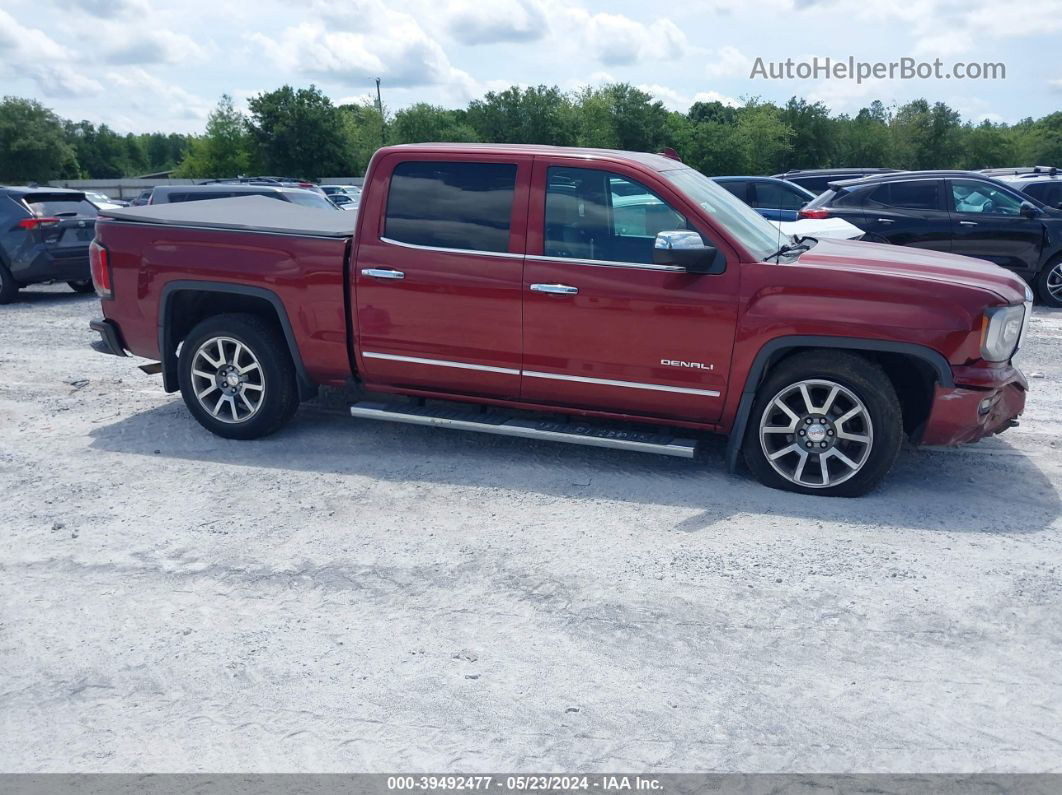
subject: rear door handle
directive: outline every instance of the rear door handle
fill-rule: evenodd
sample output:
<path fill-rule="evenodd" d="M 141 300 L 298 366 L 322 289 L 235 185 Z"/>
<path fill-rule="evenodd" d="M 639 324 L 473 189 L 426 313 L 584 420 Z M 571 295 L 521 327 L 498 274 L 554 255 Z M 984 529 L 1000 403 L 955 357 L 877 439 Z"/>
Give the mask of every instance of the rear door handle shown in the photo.
<path fill-rule="evenodd" d="M 978 226 L 977 222 L 969 221 L 967 221 L 963 220 L 965 221 L 960 221 L 959 224 L 965 226 Z"/>
<path fill-rule="evenodd" d="M 573 286 L 558 284 L 546 284 L 536 283 L 530 285 L 530 291 L 553 294 L 570 295 L 578 294 L 578 288 Z"/>
<path fill-rule="evenodd" d="M 392 269 L 366 268 L 361 270 L 361 274 L 372 278 L 398 280 L 404 279 L 404 273 L 400 271 Z"/>
<path fill-rule="evenodd" d="M 894 219 L 882 218 L 876 218 L 877 222 L 885 224 L 890 224 L 894 223 Z"/>

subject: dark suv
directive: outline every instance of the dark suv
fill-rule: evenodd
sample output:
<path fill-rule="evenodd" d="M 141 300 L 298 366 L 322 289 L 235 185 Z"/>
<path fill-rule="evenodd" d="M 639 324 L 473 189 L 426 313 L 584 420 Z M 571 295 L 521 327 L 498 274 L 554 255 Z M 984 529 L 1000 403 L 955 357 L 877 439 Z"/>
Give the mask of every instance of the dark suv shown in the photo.
<path fill-rule="evenodd" d="M 98 209 L 82 192 L 58 188 L 16 187 L 0 186 L 0 304 L 14 302 L 20 288 L 29 284 L 54 281 L 65 281 L 77 292 L 84 293 L 93 291 L 89 265 L 89 245 L 93 238 Z"/>
<path fill-rule="evenodd" d="M 897 169 L 872 167 L 870 168 L 846 168 L 790 170 L 782 174 L 773 175 L 773 177 L 786 180 L 799 185 L 813 193 L 818 194 L 825 190 L 830 182 L 847 179 L 854 179 L 876 174 L 895 173 Z"/>
<path fill-rule="evenodd" d="M 1049 169 L 1022 171 L 996 175 L 996 178 L 1028 196 L 1032 197 L 1043 204 L 1056 209 L 1062 208 L 1062 176 L 1053 168 Z"/>
<path fill-rule="evenodd" d="M 976 172 L 952 171 L 896 172 L 895 173 L 830 183 L 828 189 L 799 212 L 802 217 L 814 218 L 841 217 L 865 231 L 864 240 L 910 246 L 981 258 L 1013 270 L 1036 288 L 1040 301 L 1051 306 L 1062 306 L 1062 213 L 1000 181 Z"/>

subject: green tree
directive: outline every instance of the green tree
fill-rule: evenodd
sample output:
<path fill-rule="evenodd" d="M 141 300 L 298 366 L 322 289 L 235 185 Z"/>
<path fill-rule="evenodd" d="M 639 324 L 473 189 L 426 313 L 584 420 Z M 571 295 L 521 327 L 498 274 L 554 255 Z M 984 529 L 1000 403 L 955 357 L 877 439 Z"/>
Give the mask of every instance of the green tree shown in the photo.
<path fill-rule="evenodd" d="M 78 169 L 75 151 L 66 140 L 62 122 L 53 112 L 34 100 L 6 96 L 0 103 L 0 181 L 13 183 L 33 181 L 44 182 L 66 176 L 77 176 Z"/>
<path fill-rule="evenodd" d="M 388 140 L 392 143 L 446 142 L 469 142 L 479 140 L 476 131 L 465 119 L 466 112 L 462 110 L 450 110 L 424 103 L 418 103 L 396 113 L 394 119 L 388 127 Z"/>
<path fill-rule="evenodd" d="M 223 95 L 208 118 L 205 134 L 201 137 L 192 140 L 188 152 L 175 172 L 179 177 L 232 177 L 248 173 L 252 164 L 251 141 L 246 118 L 234 106 L 230 95 Z"/>
<path fill-rule="evenodd" d="M 480 100 L 473 100 L 469 105 L 464 119 L 481 141 L 499 143 L 529 143 L 573 146 L 576 135 L 571 100 L 556 87 L 539 86 L 521 89 L 515 85 L 501 92 L 489 92 Z"/>
<path fill-rule="evenodd" d="M 831 119 L 829 109 L 821 102 L 810 104 L 804 99 L 792 97 L 781 111 L 779 119 L 792 130 L 790 155 L 783 159 L 783 171 L 792 168 L 819 168 L 829 166 L 836 154 L 838 137 L 834 134 L 839 122 Z"/>
<path fill-rule="evenodd" d="M 298 90 L 286 85 L 277 90 L 257 95 L 249 101 L 251 116 L 249 127 L 253 142 L 256 159 L 265 172 L 313 179 L 323 176 L 346 175 L 354 170 L 353 144 L 342 112 L 316 86 Z"/>
<path fill-rule="evenodd" d="M 635 151 L 654 152 L 673 144 L 670 139 L 674 129 L 670 121 L 670 114 L 659 100 L 654 101 L 651 95 L 628 84 L 613 84 L 598 88 L 585 88 L 575 96 L 575 113 L 578 124 L 578 143 L 582 145 Z"/>
<path fill-rule="evenodd" d="M 895 114 L 891 128 L 893 132 L 893 159 L 900 167 L 912 169 L 931 169 L 950 168 L 956 165 L 960 156 L 961 123 L 959 114 L 943 103 L 937 102 L 931 107 L 925 99 L 918 99 L 900 107 Z"/>

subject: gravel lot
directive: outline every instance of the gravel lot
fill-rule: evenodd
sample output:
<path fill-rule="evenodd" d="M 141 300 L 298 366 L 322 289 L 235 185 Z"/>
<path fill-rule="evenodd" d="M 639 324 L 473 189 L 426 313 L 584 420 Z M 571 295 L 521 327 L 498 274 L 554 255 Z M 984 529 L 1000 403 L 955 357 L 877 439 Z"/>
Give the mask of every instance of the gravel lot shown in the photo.
<path fill-rule="evenodd" d="M 232 443 L 209 435 L 132 360 L 97 355 L 88 348 L 97 301 L 57 286 L 28 289 L 22 303 L 0 308 L 0 531 L 0 766 L 5 771 L 606 771 L 1062 771 L 1062 391 L 1062 312 L 1037 309 L 1022 362 L 1034 388 L 1021 427 L 966 449 L 906 451 L 883 489 L 864 499 L 834 500 L 783 494 L 724 471 L 721 440 L 694 461 L 360 421 L 307 404 L 289 428 L 268 440 Z"/>

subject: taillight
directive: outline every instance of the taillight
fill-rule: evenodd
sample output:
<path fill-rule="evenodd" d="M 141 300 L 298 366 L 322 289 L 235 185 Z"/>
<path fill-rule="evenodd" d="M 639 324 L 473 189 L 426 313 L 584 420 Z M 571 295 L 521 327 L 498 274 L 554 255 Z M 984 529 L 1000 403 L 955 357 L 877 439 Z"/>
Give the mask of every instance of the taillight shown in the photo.
<path fill-rule="evenodd" d="M 24 229 L 32 230 L 44 225 L 58 224 L 61 220 L 56 217 L 35 217 L 23 219 L 18 221 L 18 226 Z"/>
<path fill-rule="evenodd" d="M 801 218 L 816 219 L 825 219 L 829 217 L 830 211 L 826 208 L 812 208 L 810 209 L 801 209 L 798 214 Z"/>
<path fill-rule="evenodd" d="M 109 261 L 109 254 L 107 249 L 94 240 L 89 246 L 89 253 L 91 277 L 97 293 L 101 298 L 111 298 L 113 294 L 111 280 L 111 273 Z"/>

